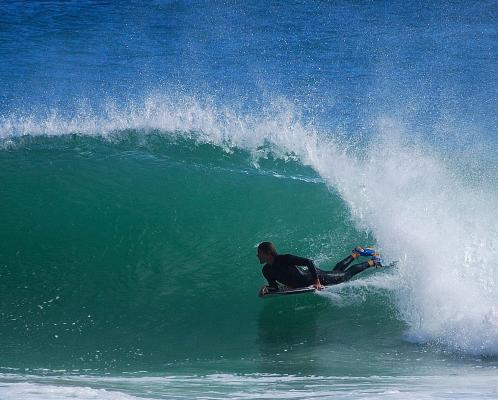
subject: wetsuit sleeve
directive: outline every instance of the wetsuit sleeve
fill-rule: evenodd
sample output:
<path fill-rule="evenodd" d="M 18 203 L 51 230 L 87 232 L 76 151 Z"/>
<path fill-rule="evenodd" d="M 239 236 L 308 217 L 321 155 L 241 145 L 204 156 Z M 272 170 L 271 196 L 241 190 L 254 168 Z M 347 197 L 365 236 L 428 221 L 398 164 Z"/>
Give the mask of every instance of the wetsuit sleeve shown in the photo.
<path fill-rule="evenodd" d="M 270 291 L 278 290 L 278 284 L 276 280 L 272 275 L 268 268 L 264 267 L 262 271 L 263 274 L 265 278 L 268 282 L 268 284 Z"/>
<path fill-rule="evenodd" d="M 318 276 L 316 268 L 313 261 L 310 259 L 300 257 L 292 255 L 289 255 L 291 263 L 294 265 L 301 266 L 306 266 L 311 274 L 314 281 L 318 280 Z"/>

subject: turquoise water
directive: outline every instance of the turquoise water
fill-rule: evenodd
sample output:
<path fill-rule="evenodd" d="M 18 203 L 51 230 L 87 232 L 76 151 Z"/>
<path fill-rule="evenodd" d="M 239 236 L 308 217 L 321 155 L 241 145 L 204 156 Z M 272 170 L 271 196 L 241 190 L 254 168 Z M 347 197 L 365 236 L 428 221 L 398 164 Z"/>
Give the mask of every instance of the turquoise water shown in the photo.
<path fill-rule="evenodd" d="M 496 398 L 498 357 L 498 229 L 498 164 L 496 136 L 496 2 L 473 5 L 450 3 L 248 3 L 154 2 L 150 4 L 78 3 L 10 3 L 4 4 L 0 21 L 0 60 L 0 102 L 0 399 L 310 398 L 365 399 Z M 274 241 L 279 251 L 312 258 L 321 269 L 329 269 L 357 244 L 375 245 L 387 260 L 398 260 L 395 269 L 367 271 L 351 281 L 314 294 L 268 299 L 256 297 L 263 280 L 255 246 L 264 239 Z"/>
<path fill-rule="evenodd" d="M 253 347 L 262 304 L 255 295 L 262 281 L 255 248 L 261 237 L 271 237 L 297 252 L 313 250 L 313 256 L 330 258 L 327 254 L 351 247 L 357 232 L 347 225 L 347 213 L 337 195 L 332 195 L 310 170 L 272 163 L 273 169 L 256 169 L 246 162 L 247 154 L 226 154 L 210 145 L 195 147 L 191 141 L 175 144 L 154 135 L 141 149 L 127 143 L 114 144 L 79 137 L 48 140 L 51 162 L 46 162 L 46 140 L 33 140 L 29 150 L 2 153 L 2 161 L 11 168 L 1 174 L 11 193 L 2 206 L 5 222 L 13 228 L 2 244 L 4 258 L 3 289 L 9 293 L 6 329 L 2 332 L 12 352 L 13 362 L 19 358 L 19 347 L 33 346 L 26 361 L 28 365 L 36 354 L 43 366 L 49 358 L 54 367 L 96 366 L 112 369 L 137 363 L 157 369 L 165 364 L 193 358 L 216 359 L 226 352 L 233 357 L 255 357 L 254 349 L 247 355 L 247 346 Z M 292 205 L 306 205 L 305 210 L 295 215 Z M 303 175 L 282 175 L 287 167 Z M 76 350 L 69 355 L 64 350 L 57 357 L 61 346 Z M 93 151 L 90 155 L 83 147 L 92 146 Z M 314 299 L 302 299 L 312 307 Z M 275 195 L 283 200 L 274 202 Z"/>
<path fill-rule="evenodd" d="M 424 267 L 410 261 L 411 254 L 404 252 L 399 269 L 367 271 L 360 278 L 320 293 L 279 299 L 259 299 L 255 294 L 263 282 L 255 248 L 260 240 L 271 238 L 282 250 L 314 258 L 321 268 L 328 269 L 356 243 L 375 243 L 375 234 L 358 227 L 342 197 L 314 171 L 292 160 L 282 161 L 271 156 L 257 160 L 246 150 L 227 151 L 191 138 L 172 138 L 169 133 L 122 132 L 114 139 L 76 135 L 16 139 L 1 155 L 3 169 L 0 177 L 9 189 L 1 202 L 2 221 L 11 228 L 2 241 L 2 292 L 9 295 L 2 298 L 2 382 L 5 398 L 82 398 L 201 397 L 208 394 L 215 398 L 336 396 L 343 398 L 390 396 L 437 397 L 450 389 L 462 397 L 497 395 L 491 382 L 497 366 L 492 333 L 473 331 L 468 343 L 464 328 L 446 328 L 452 321 L 428 320 L 427 327 L 439 324 L 440 333 L 426 339 L 417 336 L 426 329 L 421 316 L 409 314 L 403 307 L 418 307 L 432 318 L 433 304 L 427 312 L 412 279 L 424 279 L 414 274 Z M 458 387 L 452 376 L 464 374 L 478 388 Z M 474 329 L 493 329 L 492 320 L 480 322 Z M 431 270 L 431 280 L 444 279 L 439 269 Z M 480 319 L 474 311 L 461 318 Z M 355 199 L 362 199 L 354 182 Z M 432 293 L 434 301 L 439 301 L 439 293 Z M 391 219 L 384 229 L 393 229 Z"/>

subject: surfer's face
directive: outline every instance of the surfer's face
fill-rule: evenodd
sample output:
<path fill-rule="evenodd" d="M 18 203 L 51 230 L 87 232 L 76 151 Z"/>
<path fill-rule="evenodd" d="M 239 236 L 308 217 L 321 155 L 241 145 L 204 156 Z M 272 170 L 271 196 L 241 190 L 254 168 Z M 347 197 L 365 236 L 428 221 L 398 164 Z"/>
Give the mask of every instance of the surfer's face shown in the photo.
<path fill-rule="evenodd" d="M 263 251 L 259 250 L 258 251 L 257 256 L 259 260 L 260 264 L 262 264 L 268 262 L 268 254 L 265 254 Z"/>

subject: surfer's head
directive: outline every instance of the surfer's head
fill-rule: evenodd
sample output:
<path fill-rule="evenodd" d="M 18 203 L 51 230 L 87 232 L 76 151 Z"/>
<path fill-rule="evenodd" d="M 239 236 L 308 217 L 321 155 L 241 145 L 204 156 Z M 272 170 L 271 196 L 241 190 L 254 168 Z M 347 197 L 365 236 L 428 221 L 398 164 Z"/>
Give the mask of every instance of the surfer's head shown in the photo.
<path fill-rule="evenodd" d="M 273 260 L 275 256 L 276 258 L 277 253 L 276 249 L 273 243 L 269 242 L 263 242 L 258 245 L 258 249 L 257 256 L 261 264 L 270 262 L 270 264 Z"/>

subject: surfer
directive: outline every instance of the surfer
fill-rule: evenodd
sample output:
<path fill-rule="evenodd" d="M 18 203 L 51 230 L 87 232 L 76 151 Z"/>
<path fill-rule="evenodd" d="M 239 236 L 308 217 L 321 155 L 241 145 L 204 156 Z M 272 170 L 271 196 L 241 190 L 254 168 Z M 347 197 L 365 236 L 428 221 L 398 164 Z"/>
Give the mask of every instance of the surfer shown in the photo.
<path fill-rule="evenodd" d="M 318 290 L 324 289 L 322 285 L 334 285 L 347 281 L 357 274 L 372 266 L 382 266 L 382 261 L 374 249 L 357 246 L 352 250 L 351 254 L 341 261 L 330 271 L 324 271 L 316 267 L 311 259 L 304 258 L 289 254 L 279 255 L 273 243 L 269 242 L 263 242 L 258 245 L 257 256 L 261 264 L 264 264 L 262 272 L 268 283 L 260 289 L 259 295 L 262 296 L 273 291 L 278 291 L 278 283 L 293 289 L 305 287 L 312 285 Z M 360 256 L 368 256 L 372 258 L 368 261 L 350 266 L 350 264 Z M 307 271 L 303 271 L 297 266 L 303 266 L 307 267 Z"/>

